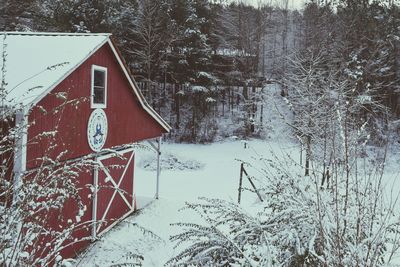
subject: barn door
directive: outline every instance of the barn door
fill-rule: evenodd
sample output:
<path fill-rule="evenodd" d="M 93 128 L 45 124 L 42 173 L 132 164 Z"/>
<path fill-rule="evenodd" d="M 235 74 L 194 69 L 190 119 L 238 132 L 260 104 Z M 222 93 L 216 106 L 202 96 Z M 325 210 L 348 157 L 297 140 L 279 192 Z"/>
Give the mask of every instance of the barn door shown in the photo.
<path fill-rule="evenodd" d="M 94 173 L 94 186 L 95 190 L 93 208 L 93 230 L 92 234 L 94 239 L 99 236 L 120 220 L 127 216 L 134 211 L 135 206 L 134 187 L 134 152 L 132 148 L 118 152 L 121 153 L 117 156 L 113 153 L 97 158 L 99 166 Z"/>

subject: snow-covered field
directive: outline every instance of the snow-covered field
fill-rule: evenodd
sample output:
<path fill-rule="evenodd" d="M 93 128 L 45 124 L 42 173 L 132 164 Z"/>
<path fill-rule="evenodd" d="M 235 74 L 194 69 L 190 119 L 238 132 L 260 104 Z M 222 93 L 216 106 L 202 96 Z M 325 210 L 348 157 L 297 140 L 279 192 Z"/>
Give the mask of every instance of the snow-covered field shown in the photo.
<path fill-rule="evenodd" d="M 239 181 L 240 161 L 253 162 L 260 155 L 267 156 L 273 154 L 289 153 L 294 158 L 299 158 L 299 147 L 290 137 L 289 130 L 280 119 L 280 115 L 272 105 L 272 101 L 277 102 L 277 106 L 284 107 L 283 100 L 279 97 L 279 91 L 271 86 L 267 91 L 266 102 L 271 104 L 264 114 L 265 121 L 263 126 L 268 129 L 266 140 L 250 140 L 246 141 L 233 137 L 225 141 L 206 145 L 186 144 L 170 144 L 166 143 L 162 145 L 162 169 L 160 183 L 160 200 L 154 200 L 156 184 L 156 176 L 155 165 L 156 157 L 155 153 L 148 149 L 140 149 L 136 151 L 135 164 L 135 185 L 137 196 L 137 204 L 140 210 L 107 233 L 86 252 L 77 262 L 77 266 L 107 266 L 135 261 L 131 257 L 136 253 L 144 256 L 143 266 L 161 266 L 176 253 L 173 247 L 168 238 L 179 230 L 169 224 L 184 221 L 196 220 L 195 215 L 180 210 L 186 201 L 191 202 L 195 201 L 200 197 L 218 198 L 228 200 L 237 201 Z M 256 201 L 256 194 L 243 190 L 242 197 L 242 205 L 249 206 Z M 249 181 L 244 180 L 243 187 L 250 187 Z M 287 113 L 286 109 L 279 112 Z M 152 232 L 146 232 L 142 227 Z"/>
<path fill-rule="evenodd" d="M 149 150 L 143 149 L 136 151 L 135 166 L 135 184 L 137 195 L 137 203 L 140 210 L 115 227 L 96 242 L 92 246 L 87 252 L 78 259 L 77 266 L 108 266 L 136 262 L 134 255 L 143 255 L 142 266 L 161 266 L 178 252 L 169 240 L 170 236 L 177 233 L 179 229 L 171 224 L 178 222 L 198 222 L 198 217 L 193 212 L 179 211 L 186 201 L 191 202 L 196 201 L 198 197 L 219 198 L 236 202 L 238 197 L 240 161 L 256 163 L 259 156 L 268 157 L 274 155 L 288 155 L 296 161 L 300 161 L 300 146 L 290 137 L 290 131 L 281 120 L 278 114 L 271 104 L 265 115 L 266 121 L 264 126 L 269 129 L 266 140 L 251 140 L 245 141 L 233 138 L 221 142 L 205 145 L 183 144 L 173 144 L 163 143 L 162 148 L 162 167 L 160 189 L 160 199 L 154 200 L 156 184 L 155 153 Z M 390 188 L 398 188 L 397 176 L 398 156 L 393 154 L 387 162 L 387 182 Z M 288 113 L 284 108 L 284 104 L 277 91 L 271 89 L 266 100 L 270 102 L 275 101 L 278 107 L 282 108 L 281 112 Z M 244 190 L 242 194 L 242 205 L 249 207 L 257 201 L 256 194 Z M 244 180 L 244 187 L 250 187 L 249 181 Z M 254 170 L 249 168 L 249 175 L 255 175 Z"/>
<path fill-rule="evenodd" d="M 177 252 L 169 241 L 169 236 L 178 232 L 178 228 L 170 225 L 172 223 L 194 221 L 198 219 L 195 214 L 180 210 L 186 201 L 195 201 L 199 197 L 220 198 L 237 202 L 240 164 L 238 159 L 254 162 L 257 153 L 270 154 L 272 150 L 276 153 L 289 153 L 296 159 L 299 155 L 299 148 L 290 142 L 285 144 L 259 140 L 249 140 L 245 149 L 243 141 L 236 140 L 206 145 L 176 144 L 163 144 L 162 150 L 182 161 L 200 163 L 203 167 L 194 170 L 190 169 L 192 163 L 188 164 L 189 169 L 173 169 L 161 170 L 160 200 L 152 200 L 155 192 L 156 171 L 147 169 L 140 166 L 152 156 L 150 151 L 138 151 L 136 155 L 136 188 L 138 205 L 141 209 L 107 233 L 77 262 L 77 266 L 107 266 L 129 262 L 132 263 L 132 254 L 136 253 L 144 256 L 143 266 L 161 266 Z M 256 196 L 252 193 L 244 191 L 242 195 L 242 205 L 251 206 L 256 200 Z M 389 173 L 391 178 L 395 178 L 394 173 L 394 168 L 390 168 Z M 249 187 L 248 181 L 244 180 L 244 186 Z M 152 232 L 150 233 L 145 231 L 142 227 Z"/>
<path fill-rule="evenodd" d="M 195 201 L 199 197 L 220 198 L 237 202 L 240 164 L 238 160 L 253 161 L 252 157 L 256 157 L 256 151 L 264 153 L 273 150 L 277 153 L 287 150 L 295 151 L 292 143 L 288 143 L 287 147 L 259 140 L 251 140 L 245 145 L 244 141 L 236 140 L 206 145 L 176 144 L 166 144 L 162 146 L 163 150 L 176 158 L 188 163 L 188 169 L 182 171 L 182 168 L 162 170 L 160 188 L 160 199 L 153 201 L 105 235 L 102 239 L 95 243 L 93 247 L 79 262 L 79 266 L 107 266 L 119 263 L 130 262 L 129 256 L 131 251 L 144 255 L 144 266 L 162 266 L 174 253 L 173 245 L 168 241 L 170 235 L 176 233 L 176 228 L 169 225 L 172 223 L 197 219 L 191 214 L 189 218 L 187 213 L 178 211 L 186 201 Z M 154 196 L 155 190 L 156 172 L 152 170 L 147 170 L 140 166 L 150 157 L 151 152 L 143 150 L 136 153 L 136 177 L 135 181 L 138 205 L 142 206 Z M 242 195 L 242 205 L 251 205 L 256 199 L 254 194 L 245 191 Z M 132 225 L 136 224 L 149 230 L 160 237 L 160 239 L 154 238 L 148 233 L 143 233 L 141 229 Z M 195 160 L 203 166 L 194 170 L 190 168 Z M 244 186 L 250 186 L 245 179 Z"/>

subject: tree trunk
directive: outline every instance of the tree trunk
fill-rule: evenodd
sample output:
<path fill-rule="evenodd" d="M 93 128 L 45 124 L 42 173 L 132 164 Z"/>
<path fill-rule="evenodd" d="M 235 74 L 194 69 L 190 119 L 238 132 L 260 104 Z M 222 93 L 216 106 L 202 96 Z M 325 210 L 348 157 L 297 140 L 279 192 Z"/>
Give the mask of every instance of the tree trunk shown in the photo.
<path fill-rule="evenodd" d="M 196 124 L 195 126 L 196 120 L 196 104 L 197 104 L 195 92 L 192 97 L 193 98 L 192 113 L 192 123 L 191 132 L 191 136 L 193 143 L 196 139 Z"/>
<path fill-rule="evenodd" d="M 226 91 L 224 88 L 223 92 L 222 105 L 222 116 L 224 116 L 225 110 L 226 95 Z"/>
<path fill-rule="evenodd" d="M 175 105 L 176 123 L 176 129 L 179 129 L 180 127 L 180 95 L 179 90 L 180 92 L 180 85 L 176 86 L 175 87 L 174 93 Z"/>
<path fill-rule="evenodd" d="M 306 140 L 306 152 L 305 169 L 305 176 L 309 176 L 310 172 L 310 168 L 311 152 L 311 136 L 309 135 L 307 135 Z"/>

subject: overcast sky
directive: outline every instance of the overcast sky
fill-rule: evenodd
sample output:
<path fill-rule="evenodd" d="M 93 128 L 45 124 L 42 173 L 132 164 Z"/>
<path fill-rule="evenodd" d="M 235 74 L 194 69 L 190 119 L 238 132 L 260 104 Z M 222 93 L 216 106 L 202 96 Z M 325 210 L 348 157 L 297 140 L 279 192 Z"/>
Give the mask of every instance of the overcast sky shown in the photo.
<path fill-rule="evenodd" d="M 241 1 L 246 2 L 255 5 L 256 7 L 258 2 L 269 4 L 272 3 L 276 5 L 282 5 L 283 0 L 243 0 Z M 288 0 L 289 2 L 289 8 L 297 9 L 301 9 L 305 1 L 306 0 Z M 238 0 L 234 0 L 231 2 L 236 1 Z"/>

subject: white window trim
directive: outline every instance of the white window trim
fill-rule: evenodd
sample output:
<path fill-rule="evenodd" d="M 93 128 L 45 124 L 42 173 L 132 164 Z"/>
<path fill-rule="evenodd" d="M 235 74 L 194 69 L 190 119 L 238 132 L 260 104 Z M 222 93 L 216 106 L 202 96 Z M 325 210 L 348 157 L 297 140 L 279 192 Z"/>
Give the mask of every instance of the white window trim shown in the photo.
<path fill-rule="evenodd" d="M 108 85 L 107 80 L 108 76 L 107 69 L 108 68 L 96 65 L 92 65 L 91 72 L 91 96 L 90 94 L 91 102 L 91 107 L 92 109 L 99 108 L 106 108 L 107 106 L 107 89 Z M 96 70 L 103 71 L 105 74 L 105 88 L 104 97 L 105 95 L 104 101 L 106 103 L 102 104 L 94 103 L 94 71 Z"/>

